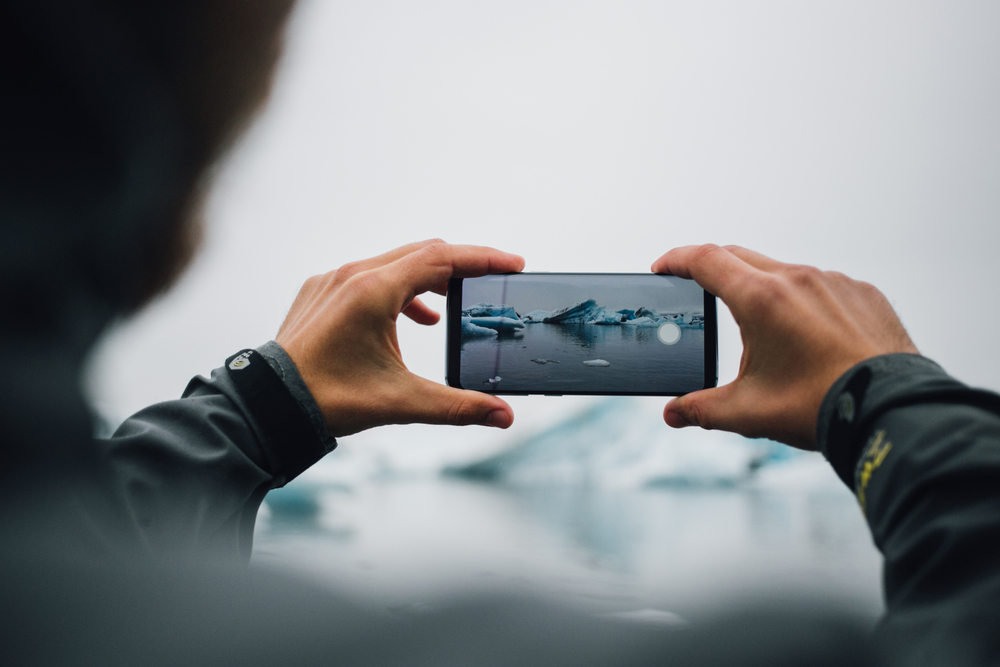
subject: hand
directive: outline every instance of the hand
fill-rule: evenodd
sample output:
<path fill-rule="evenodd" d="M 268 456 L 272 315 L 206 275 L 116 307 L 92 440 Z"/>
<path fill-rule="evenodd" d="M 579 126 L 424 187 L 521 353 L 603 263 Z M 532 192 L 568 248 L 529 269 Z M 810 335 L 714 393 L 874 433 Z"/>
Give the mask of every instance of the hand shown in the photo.
<path fill-rule="evenodd" d="M 692 279 L 728 305 L 740 329 L 744 347 L 736 380 L 722 387 L 694 392 L 671 401 L 663 411 L 666 423 L 676 428 L 692 425 L 735 432 L 750 437 L 767 437 L 804 449 L 815 449 L 818 410 L 831 385 L 852 366 L 871 357 L 894 352 L 919 353 L 885 297 L 875 287 L 835 272 L 824 272 L 809 266 L 784 264 L 742 247 L 705 245 L 677 248 L 663 255 L 652 265 L 652 271 Z"/>
<path fill-rule="evenodd" d="M 441 317 L 419 300 L 418 295 L 432 290 L 444 295 L 449 278 L 521 271 L 525 262 L 520 257 L 489 248 L 452 245 L 436 240 L 407 245 L 375 258 L 349 264 L 333 272 L 306 280 L 275 339 L 293 360 L 323 414 L 332 436 L 343 436 L 381 425 L 397 423 L 420 423 L 460 425 L 477 424 L 506 428 L 514 422 L 512 408 L 497 396 L 447 387 L 410 373 L 402 360 L 396 333 L 396 319 L 401 312 L 419 324 L 434 325 Z"/>

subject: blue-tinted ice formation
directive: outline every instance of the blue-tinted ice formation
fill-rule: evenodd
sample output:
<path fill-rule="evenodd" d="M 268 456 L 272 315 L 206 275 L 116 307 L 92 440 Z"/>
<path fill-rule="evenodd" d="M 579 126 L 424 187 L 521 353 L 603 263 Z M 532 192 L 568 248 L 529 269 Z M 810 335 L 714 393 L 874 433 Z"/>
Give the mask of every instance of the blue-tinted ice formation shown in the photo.
<path fill-rule="evenodd" d="M 752 440 L 730 433 L 692 428 L 677 430 L 667 427 L 662 420 L 662 401 L 644 398 L 616 397 L 578 403 L 579 408 L 537 430 L 520 428 L 501 434 L 500 449 L 480 439 L 476 431 L 438 427 L 390 426 L 345 439 L 337 450 L 295 481 L 294 487 L 337 488 L 346 491 L 364 483 L 431 477 L 442 474 L 504 485 L 544 488 L 587 488 L 623 490 L 649 488 L 692 489 L 718 489 L 741 488 L 839 494 L 848 493 L 821 454 L 799 451 L 769 440 Z"/>
<path fill-rule="evenodd" d="M 471 324 L 478 327 L 483 327 L 496 330 L 502 330 L 519 329 L 524 327 L 524 323 L 519 318 L 515 318 L 498 316 L 490 316 L 486 317 L 474 317 L 468 318 Z"/>
<path fill-rule="evenodd" d="M 549 311 L 539 310 L 533 310 L 520 317 L 524 323 L 539 323 L 546 317 L 549 315 Z"/>
<path fill-rule="evenodd" d="M 462 333 L 463 337 L 474 337 L 497 336 L 497 330 L 473 324 L 471 317 L 462 317 Z"/>
<path fill-rule="evenodd" d="M 590 299 L 585 301 L 566 307 L 552 311 L 550 314 L 542 318 L 542 323 L 591 323 L 596 319 L 604 315 L 604 309 L 600 306 L 598 306 L 595 300 Z"/>
<path fill-rule="evenodd" d="M 642 307 L 635 309 L 607 310 L 592 298 L 578 303 L 551 311 L 536 310 L 520 315 L 511 306 L 504 304 L 499 305 L 484 303 L 478 303 L 463 310 L 463 331 L 467 321 L 473 325 L 498 330 L 522 328 L 525 324 L 573 324 L 647 326 L 654 327 L 668 321 L 675 323 L 679 326 L 691 328 L 704 328 L 704 315 L 700 313 L 660 313 L 653 309 Z"/>
<path fill-rule="evenodd" d="M 770 440 L 750 440 L 734 434 L 696 429 L 673 430 L 667 427 L 657 415 L 647 414 L 648 403 L 625 396 L 602 400 L 583 411 L 517 443 L 501 452 L 471 463 L 446 468 L 448 474 L 468 478 L 515 484 L 568 484 L 612 488 L 669 487 L 732 487 L 752 482 L 760 469 L 802 457 L 802 453 Z"/>
<path fill-rule="evenodd" d="M 472 317 L 499 317 L 515 319 L 520 319 L 513 307 L 504 305 L 498 306 L 491 304 L 483 303 L 479 303 L 462 310 L 463 314 Z"/>

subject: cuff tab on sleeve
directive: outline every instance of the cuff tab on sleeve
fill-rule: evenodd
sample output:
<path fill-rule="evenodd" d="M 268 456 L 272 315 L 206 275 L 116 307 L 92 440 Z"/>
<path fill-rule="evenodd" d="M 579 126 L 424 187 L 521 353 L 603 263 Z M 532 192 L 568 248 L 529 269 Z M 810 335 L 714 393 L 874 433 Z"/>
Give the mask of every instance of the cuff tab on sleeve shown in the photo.
<path fill-rule="evenodd" d="M 249 409 L 251 418 L 255 421 L 264 436 L 263 449 L 279 486 L 291 481 L 327 453 L 327 447 L 317 435 L 308 415 L 291 394 L 284 382 L 260 353 L 252 349 L 245 349 L 227 359 L 225 365 L 226 371 Z"/>
<path fill-rule="evenodd" d="M 863 403 L 872 379 L 872 370 L 866 366 L 861 366 L 841 379 L 847 382 L 835 384 L 831 394 L 835 395 L 835 407 L 830 415 L 827 430 L 820 435 L 820 446 L 840 479 L 853 491 L 855 483 L 854 470 L 860 450 L 854 431 L 859 425 Z M 838 447 L 829 445 L 838 442 Z"/>

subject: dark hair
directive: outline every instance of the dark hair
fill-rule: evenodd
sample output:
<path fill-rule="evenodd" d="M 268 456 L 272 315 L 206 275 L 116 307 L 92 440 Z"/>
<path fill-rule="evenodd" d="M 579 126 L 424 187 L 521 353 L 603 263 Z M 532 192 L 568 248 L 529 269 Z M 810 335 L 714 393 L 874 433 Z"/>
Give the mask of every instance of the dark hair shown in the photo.
<path fill-rule="evenodd" d="M 223 153 L 266 97 L 292 0 L 37 0 L 19 3 L 0 1 L 1 102 L 0 211 L 4 235 L 0 253 L 0 307 L 24 310 L 20 319 L 39 322 L 55 317 L 68 292 L 85 291 L 89 300 L 103 303 L 109 315 L 133 310 L 169 285 L 194 253 L 199 237 L 196 210 L 211 164 Z"/>

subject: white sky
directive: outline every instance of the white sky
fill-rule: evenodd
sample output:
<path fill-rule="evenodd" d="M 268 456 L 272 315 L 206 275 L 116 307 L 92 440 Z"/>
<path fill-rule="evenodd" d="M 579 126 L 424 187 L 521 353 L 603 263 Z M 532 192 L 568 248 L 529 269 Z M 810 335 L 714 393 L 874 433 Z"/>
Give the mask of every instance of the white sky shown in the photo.
<path fill-rule="evenodd" d="M 967 382 L 1000 390 L 1000 356 L 994 342 L 1000 326 L 1000 264 L 996 260 L 1000 227 L 1000 1 L 843 0 L 818 2 L 505 0 L 501 2 L 312 0 L 299 6 L 271 105 L 222 169 L 208 211 L 210 227 L 203 254 L 175 291 L 109 337 L 95 356 L 89 387 L 98 405 L 119 416 L 180 394 L 190 376 L 216 368 L 230 353 L 271 339 L 304 278 L 413 240 L 440 236 L 451 242 L 486 244 L 525 255 L 529 271 L 639 271 L 672 246 L 700 242 L 739 243 L 783 260 L 836 269 L 879 286 L 894 304 L 921 350 Z M 401 324 L 401 345 L 411 370 L 440 381 L 444 371 L 444 326 L 427 329 Z M 522 433 L 577 405 L 571 398 L 512 400 Z M 722 381 L 734 378 L 740 355 L 739 333 L 724 312 L 720 353 Z M 383 437 L 472 438 L 429 428 L 382 431 Z M 478 430 L 473 437 L 497 444 L 506 435 Z"/>
<path fill-rule="evenodd" d="M 502 304 L 512 306 L 521 316 L 533 310 L 554 310 L 571 306 L 589 299 L 608 310 L 650 308 L 662 313 L 700 312 L 704 310 L 704 292 L 695 282 L 671 276 L 664 276 L 649 273 L 636 275 L 617 274 L 600 276 L 576 275 L 554 275 L 486 276 L 480 278 L 463 280 L 462 303 L 463 309 L 478 303 Z"/>

